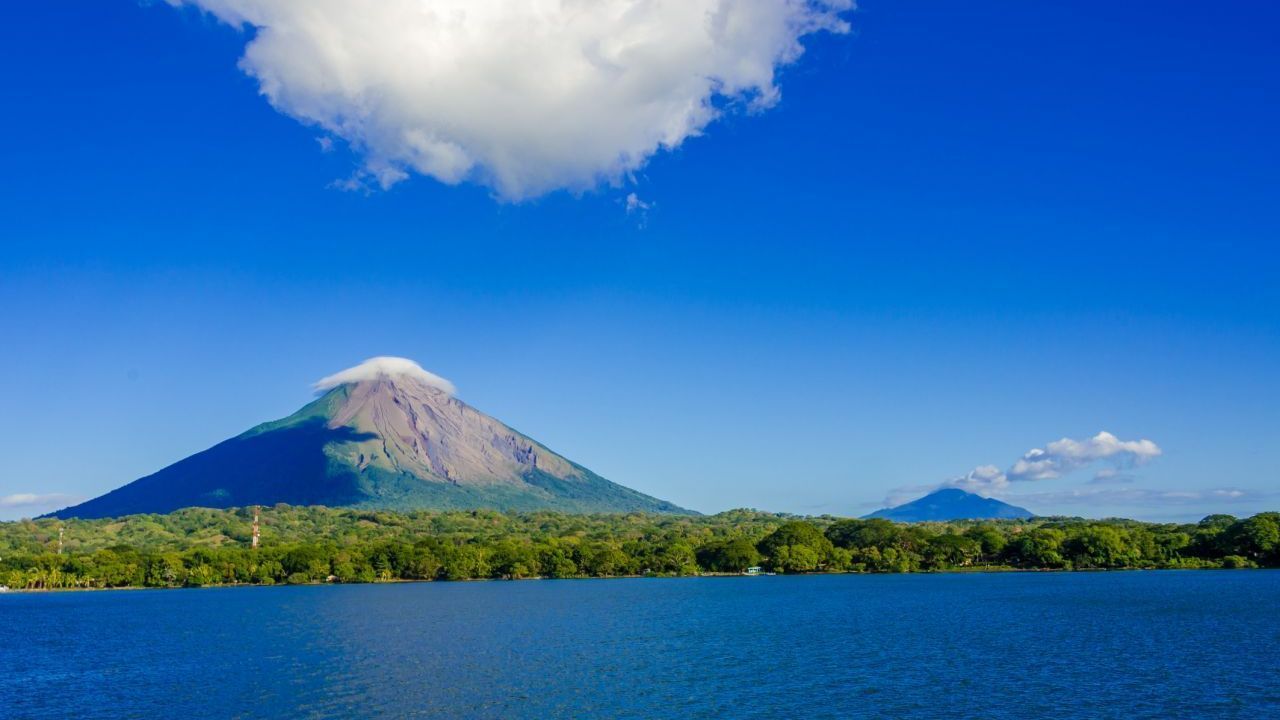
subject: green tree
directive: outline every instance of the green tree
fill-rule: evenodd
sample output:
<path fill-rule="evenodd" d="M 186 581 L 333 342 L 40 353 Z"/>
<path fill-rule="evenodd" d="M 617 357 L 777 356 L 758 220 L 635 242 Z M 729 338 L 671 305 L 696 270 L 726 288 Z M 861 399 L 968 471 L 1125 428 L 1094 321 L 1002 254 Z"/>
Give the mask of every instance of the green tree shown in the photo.
<path fill-rule="evenodd" d="M 490 555 L 489 562 L 493 574 L 499 577 L 511 579 L 517 579 L 536 575 L 539 571 L 539 560 L 532 547 L 512 540 L 506 540 L 497 544 L 493 549 Z"/>
<path fill-rule="evenodd" d="M 973 539 L 962 535 L 952 534 L 941 534 L 930 539 L 925 552 L 925 559 L 929 566 L 935 569 L 966 566 L 972 564 L 982 553 L 981 544 Z"/>
<path fill-rule="evenodd" d="M 553 578 L 566 578 L 578 575 L 578 569 L 570 551 L 562 547 L 556 546 L 548 546 L 541 549 L 539 553 L 538 564 L 542 576 Z"/>
<path fill-rule="evenodd" d="M 491 572 L 484 549 L 474 545 L 465 545 L 456 547 L 443 558 L 443 572 L 446 579 L 453 580 L 471 579 L 489 577 Z"/>
<path fill-rule="evenodd" d="M 694 575 L 698 573 L 698 568 L 693 547 L 689 543 L 682 541 L 670 541 L 663 544 L 656 554 L 656 570 L 664 574 L 687 575 Z"/>
<path fill-rule="evenodd" d="M 1061 547 L 1075 567 L 1088 568 L 1111 568 L 1131 566 L 1139 559 L 1139 555 L 1124 531 L 1111 526 L 1087 526 L 1072 529 Z"/>
<path fill-rule="evenodd" d="M 1062 568 L 1067 564 L 1062 552 L 1062 546 L 1066 536 L 1062 531 L 1054 528 L 1039 528 L 1020 535 L 1008 543 L 1005 550 L 1005 557 L 1010 563 L 1021 567 L 1034 568 Z"/>
<path fill-rule="evenodd" d="M 903 547 L 905 541 L 903 529 L 897 524 L 884 518 L 872 518 L 867 520 L 851 519 L 837 521 L 827 529 L 826 536 L 835 546 L 852 549 L 874 547 L 882 549 L 888 547 Z"/>
<path fill-rule="evenodd" d="M 598 543 L 589 546 L 583 549 L 580 568 L 583 573 L 596 577 L 624 575 L 636 572 L 630 559 L 621 549 L 610 544 Z"/>
<path fill-rule="evenodd" d="M 1274 563 L 1280 550 L 1280 513 L 1272 512 L 1265 512 L 1241 521 L 1235 522 L 1222 532 L 1222 545 L 1229 553 L 1245 557 L 1256 562 Z"/>
<path fill-rule="evenodd" d="M 777 571 L 788 573 L 794 573 L 811 572 L 820 569 L 823 557 L 812 546 L 803 544 L 791 544 L 776 547 L 770 557 L 771 566 Z"/>
<path fill-rule="evenodd" d="M 738 537 L 729 539 L 713 540 L 701 546 L 696 552 L 697 564 L 704 569 L 714 572 L 741 572 L 760 563 L 760 553 L 748 538 Z"/>
<path fill-rule="evenodd" d="M 999 558 L 1008 542 L 1007 537 L 991 524 L 983 524 L 971 527 L 964 532 L 964 536 L 978 543 L 982 559 L 987 562 L 994 562 Z"/>
<path fill-rule="evenodd" d="M 805 572 L 820 569 L 829 557 L 833 548 L 832 542 L 813 524 L 805 521 L 791 521 L 785 523 L 760 541 L 758 548 L 761 553 L 768 557 L 770 566 L 777 571 L 788 572 Z"/>

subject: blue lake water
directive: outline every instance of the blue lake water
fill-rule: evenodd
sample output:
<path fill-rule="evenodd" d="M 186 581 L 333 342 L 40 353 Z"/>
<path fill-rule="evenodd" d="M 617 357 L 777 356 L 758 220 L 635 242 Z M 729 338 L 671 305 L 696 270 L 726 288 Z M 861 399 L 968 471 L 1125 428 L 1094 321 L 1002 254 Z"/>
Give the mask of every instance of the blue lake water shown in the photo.
<path fill-rule="evenodd" d="M 1191 571 L 1187 572 L 1036 573 L 538 581 L 0 595 L 0 717 L 23 718 L 631 717 L 962 718 L 1257 718 L 1280 711 L 1280 571 Z"/>

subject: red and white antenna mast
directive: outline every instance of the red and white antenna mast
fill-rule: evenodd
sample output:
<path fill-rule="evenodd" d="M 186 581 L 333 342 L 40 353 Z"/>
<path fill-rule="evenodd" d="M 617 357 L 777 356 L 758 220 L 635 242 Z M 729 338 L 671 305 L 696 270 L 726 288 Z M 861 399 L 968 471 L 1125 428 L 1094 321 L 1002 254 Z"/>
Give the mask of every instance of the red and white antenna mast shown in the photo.
<path fill-rule="evenodd" d="M 259 514 L 260 506 L 254 506 L 254 516 L 252 526 L 252 533 L 251 548 L 255 549 L 259 547 L 260 539 Z"/>

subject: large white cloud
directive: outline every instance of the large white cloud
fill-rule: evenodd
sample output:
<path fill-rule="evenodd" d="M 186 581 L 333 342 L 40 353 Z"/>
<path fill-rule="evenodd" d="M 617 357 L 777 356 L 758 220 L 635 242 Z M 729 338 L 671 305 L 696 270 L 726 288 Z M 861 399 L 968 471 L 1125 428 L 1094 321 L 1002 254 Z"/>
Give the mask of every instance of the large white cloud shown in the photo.
<path fill-rule="evenodd" d="M 853 0 L 305 0 L 168 0 L 169 4 L 197 6 L 229 24 L 253 29 L 240 66 L 259 81 L 262 93 L 280 111 L 349 142 L 365 163 L 353 182 L 373 181 L 386 187 L 416 172 L 452 184 L 470 180 L 490 186 L 503 200 L 520 200 L 558 189 L 582 190 L 623 179 L 661 148 L 671 148 L 700 133 L 731 104 L 765 109 L 780 100 L 776 72 L 802 54 L 801 37 L 818 31 L 847 32 L 841 13 L 853 7 Z"/>
<path fill-rule="evenodd" d="M 1008 473 L 1010 480 L 1044 480 L 1057 478 L 1078 468 L 1099 461 L 1106 461 L 1123 468 L 1146 462 L 1160 455 L 1162 451 L 1153 441 L 1147 439 L 1123 441 L 1105 430 L 1092 437 L 1084 440 L 1065 438 L 1049 443 L 1044 449 L 1037 448 L 1029 451 L 1015 463 Z"/>
<path fill-rule="evenodd" d="M 1119 470 L 1143 464 L 1162 454 L 1161 448 L 1150 439 L 1121 440 L 1112 433 L 1102 431 L 1092 437 L 1081 440 L 1065 438 L 1049 443 L 1043 448 L 1034 448 L 1028 451 L 1005 472 L 992 465 L 980 466 L 959 477 L 947 481 L 944 486 L 955 487 L 982 494 L 998 494 L 1008 489 L 1011 483 L 1056 479 L 1081 468 L 1098 463 L 1106 465 L 1095 477 L 1095 481 L 1115 480 Z"/>

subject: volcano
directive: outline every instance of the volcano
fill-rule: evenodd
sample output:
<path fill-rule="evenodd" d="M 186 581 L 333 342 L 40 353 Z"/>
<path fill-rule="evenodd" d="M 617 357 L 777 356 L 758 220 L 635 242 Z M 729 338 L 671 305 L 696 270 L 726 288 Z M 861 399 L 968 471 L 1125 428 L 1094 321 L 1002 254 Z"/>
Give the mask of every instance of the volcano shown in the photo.
<path fill-rule="evenodd" d="M 944 488 L 910 502 L 890 508 L 884 508 L 864 517 L 869 518 L 883 518 L 900 522 L 944 521 L 966 519 L 1027 519 L 1035 516 L 1029 510 L 994 499 L 984 497 L 955 488 Z"/>
<path fill-rule="evenodd" d="M 429 509 L 487 509 L 523 511 L 688 513 L 682 508 L 609 481 L 458 399 L 451 384 L 405 358 L 378 357 L 317 382 L 318 398 L 286 418 L 264 424 L 92 500 L 50 514 L 54 517 L 100 518 L 142 513 L 164 513 L 185 507 L 237 507 L 283 503 L 400 510 Z"/>

